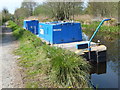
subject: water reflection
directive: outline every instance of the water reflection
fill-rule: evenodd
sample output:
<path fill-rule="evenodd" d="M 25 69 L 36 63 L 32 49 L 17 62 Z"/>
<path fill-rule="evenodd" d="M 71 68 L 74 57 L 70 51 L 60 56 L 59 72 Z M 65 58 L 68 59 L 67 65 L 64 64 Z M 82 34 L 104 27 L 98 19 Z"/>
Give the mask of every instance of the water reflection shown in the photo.
<path fill-rule="evenodd" d="M 89 59 L 89 52 L 84 52 L 86 53 L 82 56 L 85 58 L 90 61 L 92 62 L 106 62 L 107 61 L 106 56 L 106 51 L 96 52 L 97 51 L 93 51 L 91 52 L 90 53 L 90 60 Z"/>
<path fill-rule="evenodd" d="M 102 74 L 106 73 L 106 71 L 107 67 L 106 62 L 98 63 L 94 62 L 90 62 L 90 63 L 92 67 L 90 70 L 90 74 Z"/>
<path fill-rule="evenodd" d="M 90 82 L 90 86 L 91 86 L 96 90 L 97 86 L 96 88 L 96 85 L 92 80 L 92 75 L 100 75 L 108 73 L 107 72 L 107 66 L 106 62 L 98 63 L 94 62 L 90 62 L 91 66 L 92 66 L 89 73 L 90 73 L 90 77 L 89 78 L 91 79 Z"/>
<path fill-rule="evenodd" d="M 113 65 L 109 66 L 113 69 L 114 67 L 114 71 L 117 72 L 118 70 L 118 68 L 120 68 L 119 53 L 120 44 L 119 46 L 120 40 L 120 36 L 111 34 L 101 33 L 97 33 L 97 34 L 93 40 L 94 42 L 98 42 L 96 41 L 98 40 L 102 41 L 100 43 L 105 45 L 106 46 L 107 46 L 106 58 L 107 62 L 111 61 L 116 65 L 112 66 Z M 92 32 L 86 32 L 85 34 L 89 37 L 94 33 Z M 116 67 L 116 71 L 115 69 Z M 113 39 L 110 39 L 111 38 Z"/>
<path fill-rule="evenodd" d="M 117 88 L 119 87 L 118 82 L 119 81 L 118 76 L 120 75 L 119 72 L 120 65 L 119 56 L 120 58 L 119 52 L 120 44 L 119 46 L 120 40 L 120 36 L 111 34 L 102 33 L 98 33 L 93 40 L 95 42 L 97 42 L 97 40 L 100 40 L 102 45 L 103 43 L 106 47 L 107 46 L 106 58 L 106 62 L 102 63 L 91 63 L 92 65 L 92 67 L 90 71 L 91 77 L 91 82 L 92 82 L 94 86 L 98 86 L 100 88 Z M 86 34 L 90 37 L 93 33 L 94 32 L 86 32 Z"/>

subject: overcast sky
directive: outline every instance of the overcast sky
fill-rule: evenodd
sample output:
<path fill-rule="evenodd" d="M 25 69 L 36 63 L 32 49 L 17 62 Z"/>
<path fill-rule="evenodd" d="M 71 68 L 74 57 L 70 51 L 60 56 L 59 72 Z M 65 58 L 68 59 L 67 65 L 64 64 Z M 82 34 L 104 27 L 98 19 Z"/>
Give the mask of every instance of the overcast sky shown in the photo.
<path fill-rule="evenodd" d="M 16 8 L 19 8 L 21 6 L 21 2 L 24 0 L 2 0 L 0 3 L 0 12 L 1 12 L 3 8 L 7 8 L 9 11 L 9 12 L 13 14 Z M 33 1 L 43 2 L 45 0 L 35 0 Z"/>
<path fill-rule="evenodd" d="M 9 11 L 9 12 L 13 14 L 15 9 L 20 7 L 21 6 L 21 2 L 24 0 L 2 0 L 0 4 L 0 10 L 1 12 L 3 8 L 7 8 Z"/>

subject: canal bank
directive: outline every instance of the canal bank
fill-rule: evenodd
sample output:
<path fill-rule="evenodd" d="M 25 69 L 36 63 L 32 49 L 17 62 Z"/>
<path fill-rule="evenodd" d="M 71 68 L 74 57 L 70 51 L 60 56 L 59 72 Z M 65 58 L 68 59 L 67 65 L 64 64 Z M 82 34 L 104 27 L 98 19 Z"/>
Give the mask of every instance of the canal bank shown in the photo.
<path fill-rule="evenodd" d="M 45 88 L 43 87 L 50 88 L 75 88 L 73 87 L 82 88 L 90 88 L 90 86 L 88 84 L 89 74 L 89 70 L 90 66 L 88 62 L 83 58 L 70 51 L 55 47 L 52 47 L 48 45 L 41 41 L 41 39 L 27 30 L 24 29 L 18 26 L 13 22 L 9 22 L 9 28 L 10 26 L 13 30 L 13 34 L 16 38 L 16 39 L 20 41 L 19 49 L 15 50 L 15 54 L 19 55 L 20 56 L 19 61 L 19 65 L 21 66 L 22 70 L 22 74 L 26 74 L 25 75 L 23 80 L 26 88 Z"/>

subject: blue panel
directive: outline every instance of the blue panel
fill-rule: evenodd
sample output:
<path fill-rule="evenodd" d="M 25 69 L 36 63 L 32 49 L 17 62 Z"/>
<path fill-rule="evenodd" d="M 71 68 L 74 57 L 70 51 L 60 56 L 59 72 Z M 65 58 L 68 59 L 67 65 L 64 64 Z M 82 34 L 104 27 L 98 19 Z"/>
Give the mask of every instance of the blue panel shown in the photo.
<path fill-rule="evenodd" d="M 67 24 L 55 25 L 53 28 L 53 35 L 54 39 L 53 37 L 53 42 L 57 44 L 58 43 L 67 43 L 71 42 L 82 41 L 82 31 L 81 33 L 80 23 L 65 23 Z M 55 29 L 57 30 L 54 30 Z"/>
<path fill-rule="evenodd" d="M 23 28 L 26 29 L 26 21 L 23 21 Z"/>
<path fill-rule="evenodd" d="M 71 42 L 82 41 L 82 36 L 81 25 L 80 23 L 76 23 L 62 22 L 49 22 L 45 23 L 39 23 L 39 31 L 38 29 L 39 37 L 40 37 L 49 42 L 52 44 L 67 43 Z"/>
<path fill-rule="evenodd" d="M 27 21 L 24 21 L 24 23 L 23 28 L 24 28 L 35 34 L 38 34 L 38 27 L 39 21 L 37 20 L 31 20 Z"/>
<path fill-rule="evenodd" d="M 53 43 L 53 41 L 52 38 L 53 40 L 52 35 L 53 37 L 52 32 L 52 25 L 49 24 L 39 23 L 39 28 L 38 32 L 39 36 L 40 37 L 47 41 L 51 43 Z"/>

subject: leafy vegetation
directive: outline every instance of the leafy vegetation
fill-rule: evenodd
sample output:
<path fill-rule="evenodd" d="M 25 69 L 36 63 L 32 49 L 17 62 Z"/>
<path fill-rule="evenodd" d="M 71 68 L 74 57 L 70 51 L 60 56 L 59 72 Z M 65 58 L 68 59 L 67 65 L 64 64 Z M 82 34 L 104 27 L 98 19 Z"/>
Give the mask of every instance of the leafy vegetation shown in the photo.
<path fill-rule="evenodd" d="M 78 88 L 82 88 L 89 87 L 88 84 L 88 78 L 89 74 L 88 73 L 90 66 L 83 58 L 79 56 L 74 53 L 60 48 L 54 47 L 47 45 L 41 41 L 42 40 L 27 30 L 25 30 L 15 24 L 14 22 L 10 21 L 9 24 L 9 28 L 10 26 L 13 30 L 13 34 L 16 38 L 16 39 L 20 40 L 20 44 L 19 48 L 15 51 L 15 54 L 22 56 L 18 59 L 19 61 L 19 65 L 24 68 L 23 69 L 26 75 L 25 81 L 26 85 L 27 88 L 50 87 L 64 87 L 69 88 L 67 87 L 73 88 L 77 87 Z"/>
<path fill-rule="evenodd" d="M 2 13 L 0 11 L 0 25 L 2 25 Z"/>
<path fill-rule="evenodd" d="M 90 2 L 89 1 L 88 6 L 84 11 L 86 14 L 90 14 L 96 17 L 96 16 L 99 17 L 115 17 L 113 18 L 118 17 L 118 8 L 119 10 L 118 6 L 120 6 L 118 4 L 120 3 L 116 2 Z"/>
<path fill-rule="evenodd" d="M 102 25 L 100 29 L 100 31 L 102 31 L 108 33 L 114 33 L 118 34 L 119 28 L 119 26 L 108 26 Z M 83 24 L 82 27 L 83 28 L 85 29 L 84 32 L 88 31 L 86 32 L 91 31 L 95 31 L 100 22 L 93 22 L 93 23 L 89 25 Z"/>
<path fill-rule="evenodd" d="M 24 0 L 23 1 L 21 5 L 21 8 L 26 9 L 27 9 L 27 10 L 29 14 L 27 15 L 31 16 L 34 15 L 34 9 L 37 5 L 38 2 L 34 2 L 34 0 L 28 0 L 30 1 Z"/>
<path fill-rule="evenodd" d="M 75 14 L 80 14 L 81 11 L 82 13 L 83 6 L 82 8 L 83 3 L 81 2 L 46 2 L 44 3 L 43 4 L 38 6 L 38 7 L 35 8 L 35 15 L 43 14 L 48 16 L 52 16 L 51 17 L 56 19 L 54 20 L 67 20 L 65 19 L 70 20 L 71 18 L 72 15 L 73 17 L 73 19 Z"/>
<path fill-rule="evenodd" d="M 0 25 L 4 24 L 6 21 L 13 19 L 13 15 L 9 13 L 8 9 L 7 8 L 3 8 L 3 9 L 0 13 Z"/>

